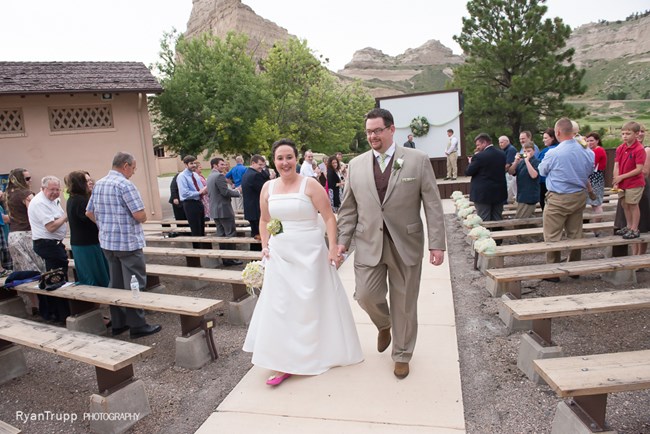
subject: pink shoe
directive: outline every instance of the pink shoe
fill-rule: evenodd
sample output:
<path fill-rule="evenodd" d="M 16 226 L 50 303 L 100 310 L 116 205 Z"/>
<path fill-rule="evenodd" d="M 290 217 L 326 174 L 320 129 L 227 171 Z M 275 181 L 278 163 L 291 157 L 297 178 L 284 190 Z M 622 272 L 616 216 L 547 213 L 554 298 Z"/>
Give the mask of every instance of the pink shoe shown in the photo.
<path fill-rule="evenodd" d="M 286 373 L 280 376 L 275 376 L 275 375 L 269 378 L 266 382 L 266 384 L 272 386 L 276 386 L 280 384 L 285 380 L 292 376 L 291 375 L 291 374 Z"/>

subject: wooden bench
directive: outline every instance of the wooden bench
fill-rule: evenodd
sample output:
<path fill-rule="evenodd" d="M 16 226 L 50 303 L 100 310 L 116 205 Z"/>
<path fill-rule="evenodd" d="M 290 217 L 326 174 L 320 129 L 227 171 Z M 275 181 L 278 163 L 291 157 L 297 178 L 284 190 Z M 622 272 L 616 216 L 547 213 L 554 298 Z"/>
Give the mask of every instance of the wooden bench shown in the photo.
<path fill-rule="evenodd" d="M 181 328 L 181 337 L 188 339 L 203 330 L 208 334 L 208 338 L 203 337 L 202 342 L 207 344 L 207 349 L 213 360 L 217 358 L 216 349 L 210 333 L 204 325 L 212 320 L 205 318 L 208 314 L 223 306 L 224 302 L 220 300 L 147 292 L 141 292 L 138 298 L 133 298 L 131 292 L 123 289 L 109 288 L 86 285 L 75 285 L 65 286 L 54 291 L 39 290 L 36 283 L 27 283 L 13 288 L 17 291 L 42 295 L 52 296 L 69 300 L 71 315 L 67 322 L 68 327 L 100 333 L 105 330 L 102 320 L 102 315 L 97 309 L 97 305 L 102 304 L 128 308 L 137 308 L 179 315 Z M 195 364 L 187 362 L 182 358 L 177 357 L 177 365 L 194 369 Z M 200 360 L 203 364 L 208 361 L 204 357 Z M 177 340 L 177 356 L 179 342 L 186 342 Z"/>
<path fill-rule="evenodd" d="M 491 230 L 495 228 L 510 228 L 518 226 L 523 226 L 530 225 L 541 226 L 543 223 L 543 219 L 542 215 L 537 217 L 533 217 L 521 219 L 517 219 L 513 218 L 495 221 L 482 222 L 481 226 Z M 583 213 L 583 220 L 588 220 L 601 219 L 604 221 L 613 221 L 615 215 L 615 211 L 607 211 L 600 214 L 595 214 L 588 212 Z"/>
<path fill-rule="evenodd" d="M 91 395 L 91 413 L 111 413 L 121 411 L 139 413 L 140 418 L 150 413 L 150 409 L 142 381 L 134 378 L 133 363 L 142 359 L 152 352 L 152 348 L 138 344 L 70 330 L 6 315 L 0 314 L 0 358 L 2 362 L 2 383 L 18 377 L 27 372 L 25 360 L 19 345 L 51 353 L 94 366 L 99 395 Z M 134 425 L 138 418 L 134 420 L 116 422 L 120 427 Z M 128 401 L 128 409 L 123 406 Z"/>
<path fill-rule="evenodd" d="M 152 233 L 164 233 L 162 234 L 171 233 L 175 233 L 190 234 L 192 230 L 188 227 L 166 228 L 161 227 L 159 228 L 149 228 L 145 230 L 145 232 Z M 235 229 L 238 234 L 250 233 L 251 229 L 250 226 L 239 226 Z M 216 233 L 217 231 L 216 227 L 205 227 L 205 233 Z"/>
<path fill-rule="evenodd" d="M 545 346 L 552 346 L 551 329 L 551 322 L 553 318 L 558 318 L 627 310 L 642 309 L 650 309 L 650 289 L 634 289 L 626 290 L 547 297 L 507 300 L 503 300 L 504 307 L 512 313 L 513 317 L 519 320 L 528 320 L 532 322 L 532 333 L 535 339 Z"/>
<path fill-rule="evenodd" d="M 148 276 L 151 275 L 159 277 L 166 277 L 206 282 L 230 283 L 232 286 L 233 301 L 238 301 L 249 296 L 241 276 L 241 271 L 231 270 L 201 268 L 178 266 L 155 264 L 146 264 L 146 271 Z M 74 269 L 74 260 L 68 260 L 69 267 Z"/>
<path fill-rule="evenodd" d="M 258 251 L 238 250 L 219 250 L 197 249 L 174 247 L 147 247 L 149 246 L 143 248 L 143 254 L 151 256 L 156 256 L 175 257 L 179 256 L 203 258 L 222 259 L 239 259 L 248 261 L 261 260 L 262 258 L 262 253 Z"/>
<path fill-rule="evenodd" d="M 209 361 L 207 355 L 213 360 L 217 358 L 216 346 L 211 333 L 206 325 L 214 326 L 214 322 L 205 316 L 223 306 L 224 301 L 218 300 L 141 291 L 139 297 L 134 299 L 129 290 L 86 285 L 75 285 L 65 286 L 54 291 L 46 291 L 39 289 L 33 282 L 15 287 L 16 291 L 62 298 L 69 300 L 71 316 L 66 321 L 68 328 L 98 333 L 105 331 L 101 313 L 97 309 L 97 305 L 103 304 L 121 307 L 142 309 L 179 315 L 181 328 L 181 339 L 176 339 L 176 364 L 189 369 L 195 369 L 202 366 Z M 202 352 L 198 359 L 184 357 L 182 349 L 178 346 L 189 345 L 190 339 L 193 344 L 201 348 L 205 347 L 208 352 Z M 197 344 L 191 337 L 201 334 Z M 200 333 L 205 330 L 205 334 Z"/>
<path fill-rule="evenodd" d="M 187 220 L 147 220 L 142 226 L 151 225 L 155 225 L 163 227 L 188 227 L 189 224 Z M 250 225 L 249 221 L 242 218 L 235 218 L 235 225 L 246 226 Z M 216 226 L 215 220 L 206 220 L 205 223 L 206 226 Z"/>
<path fill-rule="evenodd" d="M 2 421 L 0 421 L 0 434 L 20 434 L 22 431 L 19 429 Z"/>
<path fill-rule="evenodd" d="M 538 360 L 534 361 L 535 369 L 551 388 L 562 398 L 573 397 L 569 402 L 562 402 L 558 405 L 553 422 L 552 433 L 601 432 L 607 430 L 606 417 L 607 395 L 613 393 L 643 390 L 650 388 L 650 350 L 636 351 Z"/>
<path fill-rule="evenodd" d="M 487 254 L 477 252 L 478 263 L 478 267 L 484 274 L 487 269 L 504 267 L 504 258 L 508 256 L 519 256 L 557 251 L 591 249 L 650 242 L 650 234 L 642 234 L 639 238 L 628 240 L 624 239 L 620 236 L 612 236 L 592 238 L 569 239 L 553 242 L 528 243 L 515 245 L 497 246 L 494 253 Z"/>
<path fill-rule="evenodd" d="M 505 268 L 494 268 L 485 270 L 486 280 L 486 288 L 493 297 L 497 297 L 509 292 L 517 299 L 521 298 L 521 282 L 527 280 L 586 275 L 600 273 L 613 273 L 625 270 L 636 270 L 641 268 L 650 267 L 650 254 L 636 255 L 570 262 L 521 266 Z M 605 280 L 615 284 L 635 282 L 634 274 L 624 281 L 617 279 L 615 275 L 606 275 Z"/>
<path fill-rule="evenodd" d="M 521 300 L 513 300 L 506 297 L 502 299 L 504 309 L 508 311 L 518 323 L 520 329 L 532 329 L 521 336 L 517 362 L 517 366 L 531 380 L 541 384 L 543 380 L 535 370 L 533 361 L 539 359 L 555 358 L 563 356 L 563 349 L 552 341 L 551 330 L 551 322 L 553 318 L 580 316 L 590 314 L 630 310 L 646 309 L 650 308 L 650 289 L 636 289 L 630 290 L 551 297 L 545 297 Z"/>
<path fill-rule="evenodd" d="M 523 236 L 543 236 L 543 227 L 535 227 L 533 228 L 527 228 L 515 229 L 500 231 L 492 231 L 490 235 L 495 240 L 511 239 Z M 587 223 L 583 225 L 583 232 L 607 232 L 611 233 L 614 228 L 613 221 L 607 221 L 605 222 Z"/>
<path fill-rule="evenodd" d="M 259 244 L 262 242 L 256 238 L 248 237 L 226 237 L 206 236 L 200 237 L 186 236 L 170 237 L 162 235 L 145 235 L 145 242 L 154 242 L 165 243 L 176 242 L 199 243 L 211 244 L 215 243 L 222 244 Z"/>

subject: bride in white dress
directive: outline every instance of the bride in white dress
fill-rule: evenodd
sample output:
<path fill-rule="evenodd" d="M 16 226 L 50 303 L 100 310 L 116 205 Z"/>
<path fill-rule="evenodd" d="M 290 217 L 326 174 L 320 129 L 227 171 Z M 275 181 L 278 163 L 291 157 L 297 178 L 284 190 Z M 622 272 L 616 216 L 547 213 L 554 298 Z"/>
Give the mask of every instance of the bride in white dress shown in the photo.
<path fill-rule="evenodd" d="M 333 367 L 360 363 L 364 358 L 346 294 L 336 270 L 342 258 L 337 255 L 336 222 L 325 190 L 315 179 L 303 177 L 296 172 L 297 150 L 293 142 L 286 138 L 273 143 L 272 152 L 276 168 L 281 177 L 265 183 L 260 196 L 261 213 L 260 233 L 266 264 L 263 287 L 250 323 L 243 350 L 253 353 L 251 363 L 276 372 L 266 383 L 276 386 L 292 375 L 318 375 Z M 279 219 L 282 224 L 282 233 L 271 236 L 265 225 L 272 219 Z M 325 223 L 330 249 L 326 247 L 319 211 Z"/>

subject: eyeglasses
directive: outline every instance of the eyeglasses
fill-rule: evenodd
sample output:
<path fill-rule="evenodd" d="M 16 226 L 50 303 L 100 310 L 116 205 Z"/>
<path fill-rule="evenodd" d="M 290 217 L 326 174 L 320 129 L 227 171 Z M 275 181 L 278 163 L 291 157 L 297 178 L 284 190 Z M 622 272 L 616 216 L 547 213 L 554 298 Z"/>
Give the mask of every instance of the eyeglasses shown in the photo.
<path fill-rule="evenodd" d="M 384 132 L 385 130 L 390 128 L 391 127 L 386 127 L 384 128 L 377 128 L 373 130 L 365 130 L 365 132 L 367 136 L 371 136 L 373 134 L 377 136 Z"/>

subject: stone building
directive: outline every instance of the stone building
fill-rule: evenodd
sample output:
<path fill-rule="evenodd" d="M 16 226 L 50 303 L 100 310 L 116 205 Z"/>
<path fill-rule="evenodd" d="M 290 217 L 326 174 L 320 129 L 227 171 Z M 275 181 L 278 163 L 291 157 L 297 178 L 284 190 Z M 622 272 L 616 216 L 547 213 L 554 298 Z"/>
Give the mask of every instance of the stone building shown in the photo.
<path fill-rule="evenodd" d="M 38 190 L 42 176 L 53 175 L 62 178 L 72 170 L 87 170 L 96 180 L 106 175 L 110 169 L 113 156 L 119 151 L 131 152 L 137 160 L 137 171 L 131 179 L 140 190 L 149 218 L 161 219 L 161 209 L 157 179 L 157 175 L 147 103 L 147 94 L 160 94 L 163 89 L 143 63 L 133 62 L 0 62 L 0 174 L 7 174 L 13 168 L 24 167 L 33 175 L 32 188 Z"/>

